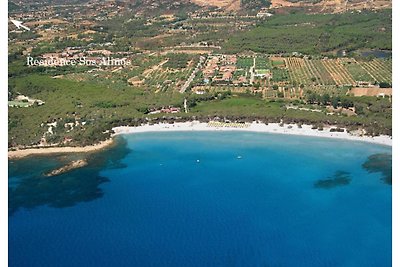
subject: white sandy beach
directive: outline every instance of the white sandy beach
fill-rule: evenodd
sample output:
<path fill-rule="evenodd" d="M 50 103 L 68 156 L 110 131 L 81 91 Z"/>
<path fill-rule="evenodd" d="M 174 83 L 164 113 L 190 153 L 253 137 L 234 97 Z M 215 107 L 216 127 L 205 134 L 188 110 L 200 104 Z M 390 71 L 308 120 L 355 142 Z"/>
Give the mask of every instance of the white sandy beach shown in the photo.
<path fill-rule="evenodd" d="M 330 129 L 335 127 L 326 127 L 321 131 L 314 129 L 313 130 L 311 125 L 302 125 L 301 129 L 295 124 L 285 124 L 282 128 L 279 123 L 270 123 L 267 125 L 263 123 L 247 123 L 244 128 L 243 125 L 227 124 L 211 122 L 209 123 L 203 123 L 196 121 L 188 122 L 169 124 L 163 123 L 151 125 L 146 125 L 135 127 L 124 126 L 113 128 L 115 135 L 136 133 L 153 132 L 176 131 L 245 131 L 269 133 L 295 135 L 332 138 L 367 142 L 384 145 L 392 146 L 392 137 L 390 136 L 382 135 L 374 137 L 368 136 L 363 136 L 358 133 L 350 133 L 345 130 L 345 132 L 330 132 Z"/>
<path fill-rule="evenodd" d="M 41 155 L 59 153 L 85 153 L 97 151 L 109 146 L 113 143 L 113 139 L 109 139 L 98 144 L 90 146 L 80 147 L 56 147 L 36 148 L 24 149 L 12 151 L 8 151 L 8 158 L 11 159 L 16 159 L 25 157 L 31 155 Z"/>
<path fill-rule="evenodd" d="M 335 127 L 326 127 L 321 131 L 313 129 L 311 125 L 304 125 L 300 128 L 294 124 L 286 124 L 282 127 L 279 123 L 270 123 L 267 125 L 263 123 L 255 123 L 257 122 L 242 124 L 236 123 L 223 123 L 215 122 L 203 123 L 196 121 L 191 122 L 186 122 L 170 124 L 164 123 L 134 127 L 126 126 L 122 126 L 113 128 L 115 133 L 113 137 L 118 135 L 125 134 L 152 132 L 179 131 L 244 131 L 268 133 L 296 135 L 307 136 L 330 138 L 342 139 L 367 142 L 389 146 L 392 146 L 392 137 L 383 135 L 374 137 L 368 136 L 363 136 L 358 133 L 340 132 L 330 132 L 330 129 Z M 8 152 L 8 159 L 16 159 L 25 157 L 31 155 L 40 155 L 58 153 L 85 153 L 97 151 L 107 147 L 113 143 L 113 138 L 95 145 L 83 147 L 56 147 L 38 148 L 24 149 Z"/>

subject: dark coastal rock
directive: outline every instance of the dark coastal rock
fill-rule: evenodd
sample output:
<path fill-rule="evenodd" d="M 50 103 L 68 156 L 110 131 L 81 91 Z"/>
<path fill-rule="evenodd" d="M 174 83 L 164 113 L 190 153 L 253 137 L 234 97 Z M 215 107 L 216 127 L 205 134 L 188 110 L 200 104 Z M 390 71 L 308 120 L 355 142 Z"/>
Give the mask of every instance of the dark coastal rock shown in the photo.
<path fill-rule="evenodd" d="M 44 174 L 46 177 L 50 177 L 60 175 L 69 171 L 86 166 L 88 164 L 87 160 L 83 159 L 81 160 L 79 160 L 73 161 L 69 163 L 68 164 Z"/>

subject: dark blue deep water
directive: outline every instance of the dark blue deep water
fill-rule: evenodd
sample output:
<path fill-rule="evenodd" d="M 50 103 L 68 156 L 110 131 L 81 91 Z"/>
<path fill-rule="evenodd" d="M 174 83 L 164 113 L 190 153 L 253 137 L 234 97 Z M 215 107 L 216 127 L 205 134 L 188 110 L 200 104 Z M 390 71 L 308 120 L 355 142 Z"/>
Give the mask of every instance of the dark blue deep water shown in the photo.
<path fill-rule="evenodd" d="M 10 266 L 205 266 L 363 266 L 391 266 L 391 166 L 391 148 L 365 143 L 292 136 L 252 133 L 226 132 L 178 132 L 128 135 L 119 138 L 116 146 L 105 151 L 87 156 L 89 166 L 58 176 L 46 178 L 43 173 L 85 155 L 34 157 L 9 162 L 9 258 Z"/>

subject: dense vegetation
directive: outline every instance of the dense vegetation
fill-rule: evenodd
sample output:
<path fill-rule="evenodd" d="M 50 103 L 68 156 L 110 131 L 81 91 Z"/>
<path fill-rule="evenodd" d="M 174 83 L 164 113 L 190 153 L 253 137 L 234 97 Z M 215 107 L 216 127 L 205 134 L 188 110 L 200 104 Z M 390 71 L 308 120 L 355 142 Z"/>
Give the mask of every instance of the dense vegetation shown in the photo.
<path fill-rule="evenodd" d="M 66 137 L 73 137 L 77 144 L 88 144 L 105 139 L 109 135 L 102 133 L 110 128 L 111 123 L 115 120 L 123 121 L 127 119 L 142 117 L 149 107 L 160 107 L 170 105 L 181 105 L 183 101 L 183 96 L 177 93 L 165 93 L 159 94 L 149 93 L 127 86 L 122 89 L 117 89 L 86 82 L 77 82 L 66 80 L 54 79 L 44 75 L 31 74 L 17 79 L 10 79 L 10 91 L 28 95 L 34 98 L 43 100 L 47 103 L 42 106 L 34 106 L 27 108 L 9 108 L 9 140 L 12 145 L 20 144 L 31 145 L 38 142 L 47 130 L 46 124 L 57 121 L 59 126 L 52 137 L 52 141 L 61 141 Z M 63 125 L 76 120 L 88 123 L 83 127 L 76 128 L 68 133 Z M 42 122 L 46 125 L 41 126 Z"/>
<path fill-rule="evenodd" d="M 255 28 L 249 31 L 239 33 L 231 37 L 224 45 L 225 49 L 231 52 L 239 52 L 249 50 L 257 52 L 270 53 L 301 52 L 307 54 L 318 54 L 343 49 L 350 50 L 354 50 L 362 48 L 377 49 L 392 49 L 391 38 L 391 10 L 378 11 L 380 12 L 364 11 L 360 13 L 328 14 L 319 14 L 309 15 L 301 14 L 279 15 L 274 16 Z"/>
<path fill-rule="evenodd" d="M 48 129 L 47 123 L 57 122 L 57 126 L 53 130 L 54 134 L 48 137 L 48 142 L 61 142 L 67 138 L 74 139 L 69 145 L 88 145 L 106 139 L 109 135 L 108 130 L 117 125 L 136 125 L 150 121 L 156 122 L 161 121 L 187 120 L 195 118 L 206 121 L 218 117 L 241 121 L 251 121 L 255 119 L 267 122 L 279 122 L 281 119 L 288 123 L 303 123 L 319 125 L 326 124 L 335 124 L 353 128 L 364 127 L 371 134 L 391 134 L 391 104 L 388 100 L 374 97 L 343 97 L 334 99 L 328 96 L 308 95 L 304 102 L 297 100 L 290 101 L 280 100 L 264 100 L 258 95 L 245 94 L 233 95 L 229 92 L 220 94 L 212 93 L 199 96 L 190 94 L 184 95 L 172 92 L 153 93 L 128 86 L 117 88 L 85 82 L 78 82 L 61 79 L 53 79 L 45 75 L 31 74 L 15 79 L 10 79 L 10 91 L 22 93 L 47 102 L 42 106 L 34 106 L 27 108 L 9 108 L 9 146 L 37 144 Z M 332 115 L 327 115 L 323 112 L 319 113 L 295 110 L 286 110 L 285 105 L 292 103 L 323 108 L 329 101 L 339 106 L 354 107 L 359 115 L 352 117 Z M 187 98 L 190 109 L 189 114 L 181 113 L 177 116 L 163 114 L 147 115 L 149 108 L 157 108 L 170 105 L 183 107 L 183 98 Z M 64 125 L 78 121 L 82 124 L 70 130 Z"/>

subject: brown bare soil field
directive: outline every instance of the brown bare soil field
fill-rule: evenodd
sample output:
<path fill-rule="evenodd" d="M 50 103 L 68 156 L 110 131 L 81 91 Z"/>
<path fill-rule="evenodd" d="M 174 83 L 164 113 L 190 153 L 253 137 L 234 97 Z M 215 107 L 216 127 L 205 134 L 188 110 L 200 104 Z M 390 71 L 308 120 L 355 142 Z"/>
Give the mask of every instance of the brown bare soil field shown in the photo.
<path fill-rule="evenodd" d="M 228 11 L 236 11 L 240 9 L 240 0 L 192 0 L 192 2 L 198 5 L 203 6 L 214 6 L 226 9 Z"/>
<path fill-rule="evenodd" d="M 352 88 L 349 92 L 349 94 L 351 94 L 355 96 L 376 96 L 380 94 L 385 94 L 386 96 L 390 95 L 391 97 L 392 93 L 392 88 Z"/>
<path fill-rule="evenodd" d="M 87 30 L 82 33 L 86 35 L 98 33 L 96 31 L 92 30 Z"/>
<path fill-rule="evenodd" d="M 293 3 L 286 0 L 272 0 L 271 2 L 271 6 L 272 8 L 289 7 L 296 7 L 300 6 L 300 3 Z"/>

